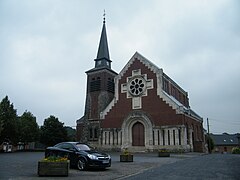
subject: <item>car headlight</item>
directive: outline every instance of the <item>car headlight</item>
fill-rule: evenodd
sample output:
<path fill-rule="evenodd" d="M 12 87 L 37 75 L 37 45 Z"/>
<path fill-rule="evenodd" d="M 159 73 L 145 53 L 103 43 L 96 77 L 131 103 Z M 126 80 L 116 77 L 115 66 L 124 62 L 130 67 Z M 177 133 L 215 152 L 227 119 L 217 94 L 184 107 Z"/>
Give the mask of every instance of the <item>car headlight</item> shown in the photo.
<path fill-rule="evenodd" d="M 98 160 L 98 157 L 94 155 L 90 154 L 86 155 L 91 159 L 94 160 Z"/>

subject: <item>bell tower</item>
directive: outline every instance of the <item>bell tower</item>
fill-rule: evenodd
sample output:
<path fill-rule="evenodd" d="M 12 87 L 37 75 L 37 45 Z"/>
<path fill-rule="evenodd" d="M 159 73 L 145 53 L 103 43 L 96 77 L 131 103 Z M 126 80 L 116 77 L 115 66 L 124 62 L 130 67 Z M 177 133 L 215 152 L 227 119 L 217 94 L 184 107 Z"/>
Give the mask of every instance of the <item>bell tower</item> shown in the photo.
<path fill-rule="evenodd" d="M 108 43 L 107 38 L 105 16 L 105 12 L 104 14 L 103 23 L 101 35 L 96 59 L 94 60 L 95 64 L 94 68 L 90 69 L 91 70 L 86 71 L 87 77 L 87 86 L 85 107 L 85 111 L 83 117 L 77 121 L 77 132 L 79 132 L 77 135 L 77 140 L 88 144 L 97 145 L 98 143 L 100 132 L 100 114 L 107 106 L 112 100 L 114 96 L 114 77 L 118 74 L 111 69 L 111 62 L 109 54 Z"/>

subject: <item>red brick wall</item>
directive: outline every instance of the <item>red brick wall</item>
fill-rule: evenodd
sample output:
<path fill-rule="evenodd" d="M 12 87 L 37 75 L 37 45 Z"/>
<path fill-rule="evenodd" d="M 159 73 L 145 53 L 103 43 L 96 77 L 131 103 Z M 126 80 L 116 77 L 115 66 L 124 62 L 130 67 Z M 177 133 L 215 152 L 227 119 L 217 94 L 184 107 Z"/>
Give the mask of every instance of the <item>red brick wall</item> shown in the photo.
<path fill-rule="evenodd" d="M 157 79 L 155 73 L 153 72 L 147 67 L 139 61 L 135 60 L 129 69 L 125 73 L 119 82 L 118 93 L 119 91 L 119 100 L 105 117 L 105 119 L 102 124 L 102 127 L 107 128 L 113 128 L 111 127 L 117 128 L 121 127 L 123 121 L 128 115 L 132 111 L 132 99 L 127 97 L 126 93 L 121 93 L 121 84 L 126 83 L 126 78 L 132 76 L 132 70 L 141 69 L 141 74 L 147 74 L 147 79 L 153 79 L 154 85 L 154 89 L 148 89 L 148 96 L 142 96 L 142 108 L 138 110 L 146 112 L 149 116 L 155 126 L 172 125 L 183 124 L 183 119 L 182 115 L 177 115 L 175 111 L 162 99 L 157 95 Z"/>
<path fill-rule="evenodd" d="M 194 140 L 197 141 L 201 141 L 205 140 L 203 138 L 203 129 L 202 122 L 196 121 L 198 120 L 192 119 L 194 118 L 189 116 L 183 115 L 182 114 L 183 121 L 186 126 L 193 129 L 194 133 Z"/>

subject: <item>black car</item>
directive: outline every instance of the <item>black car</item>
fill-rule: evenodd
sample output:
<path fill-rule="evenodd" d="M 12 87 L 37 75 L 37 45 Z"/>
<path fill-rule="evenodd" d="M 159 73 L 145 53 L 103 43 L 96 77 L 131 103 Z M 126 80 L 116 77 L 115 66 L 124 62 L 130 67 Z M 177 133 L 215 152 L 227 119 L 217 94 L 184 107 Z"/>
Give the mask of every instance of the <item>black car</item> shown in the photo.
<path fill-rule="evenodd" d="M 76 167 L 80 170 L 84 170 L 88 168 L 93 167 L 106 168 L 111 166 L 111 159 L 110 155 L 103 153 L 97 151 L 85 144 L 84 144 L 77 142 L 62 142 L 52 147 L 48 147 L 45 152 L 45 157 L 53 156 L 60 157 L 67 157 L 70 161 L 70 166 L 72 167 Z"/>

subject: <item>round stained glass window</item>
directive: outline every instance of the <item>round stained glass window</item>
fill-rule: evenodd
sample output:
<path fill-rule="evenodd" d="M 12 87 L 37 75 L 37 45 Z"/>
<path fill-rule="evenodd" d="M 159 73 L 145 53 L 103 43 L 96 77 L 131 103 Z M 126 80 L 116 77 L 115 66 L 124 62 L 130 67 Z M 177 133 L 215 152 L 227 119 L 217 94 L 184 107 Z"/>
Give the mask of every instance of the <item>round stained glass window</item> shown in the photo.
<path fill-rule="evenodd" d="M 145 90 L 146 85 L 145 84 L 145 80 L 141 77 L 137 77 L 133 79 L 129 82 L 129 84 L 128 89 L 129 87 L 129 92 L 134 96 L 138 96 L 142 94 Z"/>

